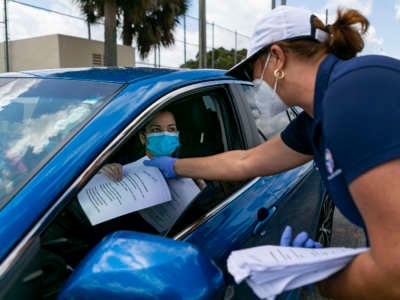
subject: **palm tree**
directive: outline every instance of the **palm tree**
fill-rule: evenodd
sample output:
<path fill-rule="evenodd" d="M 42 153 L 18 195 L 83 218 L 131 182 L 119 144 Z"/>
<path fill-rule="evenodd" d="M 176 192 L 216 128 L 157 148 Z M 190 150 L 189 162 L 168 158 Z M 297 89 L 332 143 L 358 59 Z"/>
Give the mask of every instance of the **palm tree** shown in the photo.
<path fill-rule="evenodd" d="M 174 43 L 173 31 L 179 22 L 179 17 L 186 13 L 188 6 L 188 0 L 72 0 L 79 5 L 82 11 L 86 16 L 88 22 L 92 23 L 104 17 L 105 31 L 104 65 L 116 66 L 116 29 L 119 24 L 122 24 L 122 36 L 123 44 L 131 46 L 134 38 L 136 39 L 136 43 L 141 57 L 143 58 L 147 56 L 152 47 L 161 45 L 168 46 Z"/>
<path fill-rule="evenodd" d="M 117 42 L 116 44 L 117 21 L 116 17 L 117 13 L 117 5 L 116 0 L 104 0 L 104 33 L 105 37 L 104 50 L 104 66 L 117 66 Z"/>

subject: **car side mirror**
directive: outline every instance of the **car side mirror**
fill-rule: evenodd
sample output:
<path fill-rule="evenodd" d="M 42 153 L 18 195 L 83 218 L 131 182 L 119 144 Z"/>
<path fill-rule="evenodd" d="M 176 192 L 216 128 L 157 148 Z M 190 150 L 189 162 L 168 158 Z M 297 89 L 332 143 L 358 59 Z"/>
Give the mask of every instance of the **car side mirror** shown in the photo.
<path fill-rule="evenodd" d="M 183 242 L 143 233 L 124 231 L 120 231 L 107 236 L 97 245 L 91 251 L 74 271 L 59 294 L 58 299 L 190 299 L 210 299 L 220 294 L 224 284 L 222 272 L 212 261 L 203 255 L 193 245 Z"/>

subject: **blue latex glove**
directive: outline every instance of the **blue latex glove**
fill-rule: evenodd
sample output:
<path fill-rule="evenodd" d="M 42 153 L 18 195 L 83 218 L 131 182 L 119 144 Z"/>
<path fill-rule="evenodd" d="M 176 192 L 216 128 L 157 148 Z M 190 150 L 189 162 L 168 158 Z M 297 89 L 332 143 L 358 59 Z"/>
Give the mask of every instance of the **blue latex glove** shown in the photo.
<path fill-rule="evenodd" d="M 305 232 L 301 232 L 294 238 L 292 243 L 292 230 L 291 226 L 286 226 L 281 236 L 280 242 L 280 246 L 291 246 L 295 247 L 314 248 L 321 248 L 323 247 L 321 243 L 315 241 L 308 237 L 308 234 Z M 307 284 L 309 285 L 306 285 L 307 290 L 312 291 L 314 289 L 312 284 Z"/>
<path fill-rule="evenodd" d="M 174 164 L 177 159 L 172 157 L 166 156 L 159 156 L 161 157 L 156 157 L 152 158 L 149 160 L 145 160 L 143 161 L 144 165 L 151 166 L 159 168 L 165 178 L 170 179 L 174 179 L 178 178 L 177 174 L 175 172 L 174 168 Z"/>
<path fill-rule="evenodd" d="M 292 242 L 292 229 L 290 226 L 286 226 L 281 236 L 280 243 L 281 246 L 291 246 L 295 247 L 314 248 L 322 248 L 322 244 L 311 239 L 306 232 L 302 232 L 297 235 Z"/>

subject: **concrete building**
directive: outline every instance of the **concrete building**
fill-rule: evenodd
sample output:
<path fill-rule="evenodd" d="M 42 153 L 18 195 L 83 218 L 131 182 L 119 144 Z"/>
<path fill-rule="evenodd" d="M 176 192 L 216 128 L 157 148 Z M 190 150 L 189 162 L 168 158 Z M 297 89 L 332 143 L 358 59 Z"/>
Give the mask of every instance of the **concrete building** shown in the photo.
<path fill-rule="evenodd" d="M 82 38 L 75 37 L 58 34 L 50 35 L 12 41 L 8 42 L 9 64 L 10 72 L 15 71 L 39 69 L 59 68 L 82 67 L 103 66 L 104 43 L 99 41 L 89 40 Z M 133 47 L 118 45 L 117 50 L 117 66 L 135 66 L 135 52 Z M 0 43 L 0 72 L 6 72 L 5 57 L 5 50 L 4 43 Z"/>

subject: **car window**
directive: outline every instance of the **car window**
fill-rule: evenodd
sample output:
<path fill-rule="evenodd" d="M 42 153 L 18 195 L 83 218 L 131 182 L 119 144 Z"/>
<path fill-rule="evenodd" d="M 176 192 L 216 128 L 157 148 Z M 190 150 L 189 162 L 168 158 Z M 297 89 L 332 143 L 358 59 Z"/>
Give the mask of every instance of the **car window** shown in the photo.
<path fill-rule="evenodd" d="M 233 108 L 225 88 L 221 88 L 208 90 L 194 95 L 187 96 L 172 107 L 173 110 L 177 111 L 179 128 L 182 135 L 182 151 L 177 154 L 181 157 L 188 157 L 205 156 L 219 153 L 224 151 L 238 149 L 244 149 L 245 144 L 243 140 L 242 133 Z M 201 192 L 190 204 L 177 221 L 168 233 L 169 237 L 173 235 L 202 217 L 242 186 L 246 182 L 230 182 L 206 181 L 207 185 Z M 178 118 L 180 114 L 183 118 Z"/>
<path fill-rule="evenodd" d="M 180 158 L 201 157 L 220 153 L 226 150 L 243 149 L 244 145 L 240 128 L 234 114 L 234 110 L 224 87 L 210 89 L 192 92 L 178 98 L 160 110 L 171 112 L 174 116 L 179 133 L 180 146 L 172 156 Z M 239 188 L 245 182 L 229 182 L 205 181 L 197 178 L 196 183 L 201 189 L 196 198 L 190 201 L 190 205 L 182 213 L 176 221 L 173 232 L 179 230 L 190 224 L 211 210 Z M 124 164 L 141 159 L 145 154 L 145 148 L 140 140 L 140 134 L 143 130 L 143 125 L 108 161 Z M 156 233 L 153 228 L 149 229 L 143 220 L 143 212 L 134 213 L 136 221 L 131 229 L 145 230 Z M 149 121 L 160 109 L 148 117 Z M 106 224 L 99 227 L 105 227 L 110 226 Z M 108 223 L 116 223 L 115 220 Z"/>
<path fill-rule="evenodd" d="M 25 78 L 23 79 L 0 79 L 0 133 L 1 137 L 0 144 L 0 208 L 7 203 L 8 199 L 49 159 L 74 133 L 78 128 L 94 115 L 103 104 L 121 85 L 116 84 L 52 79 L 37 79 Z"/>
<path fill-rule="evenodd" d="M 224 87 L 218 87 L 189 93 L 183 96 L 178 97 L 167 105 L 151 113 L 139 128 L 129 136 L 121 147 L 108 158 L 104 165 L 117 163 L 125 167 L 134 164 L 143 165 L 142 161 L 147 153 L 144 143 L 146 127 L 157 114 L 168 112 L 174 116 L 179 134 L 180 145 L 172 155 L 179 158 L 198 157 L 216 154 L 227 150 L 244 148 L 241 131 L 235 118 L 234 112 Z M 185 199 L 185 206 L 174 207 L 174 211 L 169 211 L 168 204 L 159 204 L 155 209 L 151 207 L 129 212 L 125 211 L 110 218 L 106 218 L 101 222 L 94 224 L 80 199 L 76 198 L 70 206 L 73 213 L 86 223 L 89 230 L 93 231 L 93 237 L 101 237 L 116 230 L 131 230 L 148 232 L 158 234 L 165 234 L 177 222 L 176 230 L 183 228 L 202 216 L 215 207 L 238 189 L 245 182 L 227 182 L 207 181 L 200 179 L 186 181 L 185 185 L 190 189 L 198 189 L 198 192 L 187 193 L 192 199 Z M 172 214 L 176 214 L 176 211 L 180 211 L 167 230 L 155 222 L 152 218 L 165 219 Z M 172 196 L 177 193 L 173 186 L 168 182 Z M 90 193 L 98 193 L 100 190 L 91 190 Z M 110 192 L 105 190 L 104 194 Z"/>
<path fill-rule="evenodd" d="M 258 118 L 257 109 L 254 102 L 253 93 L 254 93 L 252 85 L 242 85 L 243 91 L 242 95 L 247 101 L 249 105 L 256 123 L 258 129 L 261 136 L 265 139 L 271 138 L 271 137 L 280 132 L 288 125 L 290 121 L 288 113 L 289 110 L 280 113 L 276 115 L 271 118 Z"/>

